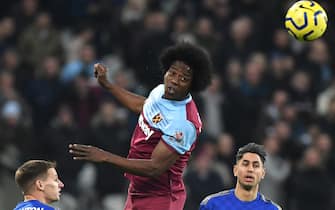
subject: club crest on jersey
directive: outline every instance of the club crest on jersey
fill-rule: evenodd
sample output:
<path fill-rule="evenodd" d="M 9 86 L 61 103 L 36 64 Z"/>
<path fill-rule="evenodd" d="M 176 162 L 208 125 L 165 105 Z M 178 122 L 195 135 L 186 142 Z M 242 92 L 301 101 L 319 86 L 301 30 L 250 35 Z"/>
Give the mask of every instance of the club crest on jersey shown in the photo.
<path fill-rule="evenodd" d="M 183 133 L 179 131 L 177 132 L 176 132 L 174 136 L 177 141 L 180 142 L 182 141 L 183 137 Z"/>
<path fill-rule="evenodd" d="M 162 117 L 160 113 L 157 114 L 152 118 L 152 122 L 155 124 L 160 123 L 158 122 L 162 121 L 163 118 Z"/>
<path fill-rule="evenodd" d="M 170 142 L 171 141 L 175 141 L 179 143 L 179 144 L 183 144 L 183 137 L 184 137 L 182 132 L 178 131 L 173 134 L 175 135 L 169 137 Z"/>

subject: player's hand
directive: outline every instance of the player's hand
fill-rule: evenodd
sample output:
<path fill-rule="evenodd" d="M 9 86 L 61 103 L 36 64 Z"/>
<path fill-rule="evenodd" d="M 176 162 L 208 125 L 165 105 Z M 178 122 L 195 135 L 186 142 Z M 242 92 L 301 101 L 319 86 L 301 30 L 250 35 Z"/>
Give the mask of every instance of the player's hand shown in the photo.
<path fill-rule="evenodd" d="M 94 64 L 94 75 L 98 80 L 99 82 L 103 82 L 107 81 L 107 67 L 106 67 L 103 65 L 99 63 L 95 63 L 97 64 Z"/>
<path fill-rule="evenodd" d="M 108 156 L 108 152 L 96 147 L 88 145 L 76 144 L 70 144 L 69 147 L 69 154 L 70 152 L 73 156 L 73 159 L 76 160 L 86 160 L 96 162 L 102 162 L 106 160 Z"/>

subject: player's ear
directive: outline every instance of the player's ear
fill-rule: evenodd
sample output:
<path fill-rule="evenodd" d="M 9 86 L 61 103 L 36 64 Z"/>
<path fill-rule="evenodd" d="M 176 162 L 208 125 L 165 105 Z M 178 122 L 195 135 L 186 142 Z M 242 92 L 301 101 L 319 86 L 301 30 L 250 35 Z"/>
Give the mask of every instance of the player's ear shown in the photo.
<path fill-rule="evenodd" d="M 233 171 L 234 177 L 237 177 L 237 164 L 235 164 L 233 168 Z"/>
<path fill-rule="evenodd" d="M 40 191 L 43 191 L 44 189 L 44 183 L 39 179 L 38 178 L 35 182 L 35 184 L 36 188 Z"/>
<path fill-rule="evenodd" d="M 261 179 L 264 179 L 266 173 L 266 169 L 267 168 L 263 167 Z"/>

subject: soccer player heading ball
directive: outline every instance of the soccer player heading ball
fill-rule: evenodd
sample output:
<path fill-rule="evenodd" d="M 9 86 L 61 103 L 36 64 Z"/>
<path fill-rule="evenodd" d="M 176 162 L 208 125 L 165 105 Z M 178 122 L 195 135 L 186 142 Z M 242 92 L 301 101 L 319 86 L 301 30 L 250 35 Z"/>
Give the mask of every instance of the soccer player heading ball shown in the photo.
<path fill-rule="evenodd" d="M 130 145 L 130 150 L 127 158 L 121 157 L 93 146 L 74 144 L 69 145 L 70 152 L 76 160 L 86 160 L 113 164 L 126 172 L 126 176 L 130 181 L 127 200 L 125 206 L 125 210 L 138 209 L 155 210 L 159 209 L 170 210 L 182 210 L 185 202 L 186 196 L 182 175 L 201 129 L 202 125 L 197 108 L 190 93 L 203 90 L 211 83 L 211 61 L 207 53 L 203 49 L 188 43 L 181 43 L 163 50 L 160 60 L 164 75 L 164 82 L 152 90 L 147 98 L 132 93 L 106 80 L 107 68 L 101 64 L 95 64 L 94 73 L 100 85 L 112 94 L 125 106 L 139 115 L 138 123 L 133 133 Z"/>

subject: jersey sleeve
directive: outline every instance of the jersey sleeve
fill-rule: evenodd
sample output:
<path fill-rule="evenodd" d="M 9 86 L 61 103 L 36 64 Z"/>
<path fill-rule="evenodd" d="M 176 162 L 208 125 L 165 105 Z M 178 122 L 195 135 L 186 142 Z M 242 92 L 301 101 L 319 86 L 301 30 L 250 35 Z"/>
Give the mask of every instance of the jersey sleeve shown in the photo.
<path fill-rule="evenodd" d="M 201 203 L 200 202 L 199 210 L 209 210 L 213 209 L 211 207 L 211 203 L 209 202 L 210 198 L 210 196 L 208 196 L 204 199 L 203 199 Z"/>
<path fill-rule="evenodd" d="M 194 125 L 189 121 L 185 120 L 174 120 L 176 121 L 172 122 L 167 126 L 166 126 L 162 136 L 163 141 L 174 149 L 177 153 L 181 154 L 185 154 L 188 150 L 189 151 L 193 143 L 195 142 L 196 138 L 196 129 Z"/>
<path fill-rule="evenodd" d="M 199 210 L 211 210 L 211 209 L 208 205 L 202 204 L 200 204 Z"/>
<path fill-rule="evenodd" d="M 273 203 L 273 207 L 274 205 L 273 210 L 282 210 L 281 206 L 277 205 L 279 204 Z"/>

